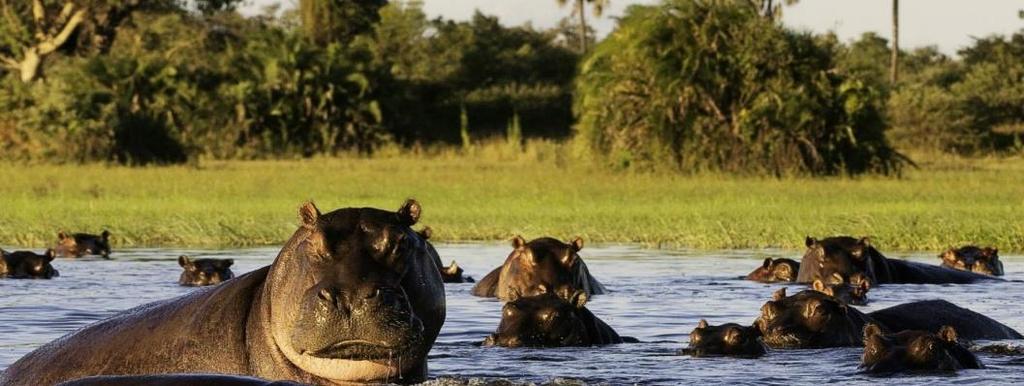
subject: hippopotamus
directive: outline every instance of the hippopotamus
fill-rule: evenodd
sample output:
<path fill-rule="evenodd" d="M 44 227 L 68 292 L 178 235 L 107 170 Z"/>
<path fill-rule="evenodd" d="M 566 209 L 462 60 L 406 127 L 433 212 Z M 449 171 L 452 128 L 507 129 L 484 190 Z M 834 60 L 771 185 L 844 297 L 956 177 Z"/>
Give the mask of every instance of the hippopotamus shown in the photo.
<path fill-rule="evenodd" d="M 62 231 L 58 233 L 58 243 L 56 247 L 56 252 L 59 257 L 82 257 L 88 255 L 99 255 L 105 258 L 109 258 L 111 251 L 109 240 L 111 235 L 109 231 L 105 230 L 99 235 L 81 233 L 76 233 L 69 235 Z"/>
<path fill-rule="evenodd" d="M 23 251 L 7 252 L 0 249 L 0 278 L 25 279 L 50 279 L 59 276 L 59 273 L 51 264 L 55 257 L 55 253 L 53 249 L 48 249 L 41 255 L 35 253 L 30 251 Z"/>
<path fill-rule="evenodd" d="M 862 306 L 868 304 L 867 294 L 870 289 L 869 281 L 859 273 L 855 274 L 848 280 L 835 272 L 827 284 L 820 279 L 815 279 L 811 286 L 812 289 L 832 297 L 846 304 Z"/>
<path fill-rule="evenodd" d="M 754 325 L 759 328 L 767 346 L 779 348 L 814 348 L 858 346 L 863 344 L 862 332 L 866 324 L 875 323 L 885 331 L 919 330 L 933 332 L 946 325 L 953 327 L 966 339 L 1000 340 L 1005 339 L 1022 339 L 1021 335 L 1011 328 L 983 315 L 942 300 L 928 300 L 903 304 L 865 314 L 832 297 L 813 290 L 805 290 L 791 296 L 785 295 L 787 291 L 783 288 L 774 293 L 772 300 L 764 304 Z"/>
<path fill-rule="evenodd" d="M 805 241 L 808 248 L 801 261 L 797 282 L 810 284 L 816 279 L 828 280 L 835 272 L 846 278 L 856 273 L 862 273 L 872 286 L 887 283 L 933 284 L 943 284 L 947 283 L 964 284 L 994 279 L 992 277 L 971 272 L 960 271 L 942 267 L 901 260 L 887 258 L 871 246 L 867 238 L 858 239 L 844 236 L 818 240 L 808 236 Z"/>
<path fill-rule="evenodd" d="M 554 238 L 544 237 L 527 242 L 520 236 L 516 236 L 512 242 L 513 250 L 506 259 L 503 265 L 493 270 L 474 286 L 471 293 L 476 296 L 485 297 L 495 297 L 507 301 L 513 300 L 512 294 L 519 296 L 531 296 L 540 294 L 550 290 L 568 300 L 578 289 L 589 295 L 603 294 L 607 292 L 604 286 L 591 275 L 587 266 L 578 253 L 583 247 L 583 239 L 577 238 L 568 245 Z"/>
<path fill-rule="evenodd" d="M 997 249 L 989 247 L 981 248 L 973 245 L 949 250 L 938 256 L 942 261 L 941 266 L 958 270 L 974 272 L 982 275 L 1003 276 L 1004 272 L 1003 265 L 999 258 Z"/>
<path fill-rule="evenodd" d="M 436 266 L 439 267 L 441 276 L 444 283 L 472 283 L 476 281 L 472 277 L 464 275 L 464 270 L 453 260 L 449 266 L 444 266 L 437 251 L 431 245 L 430 248 L 435 259 Z M 425 240 L 430 240 L 434 234 L 430 227 L 426 227 L 417 233 Z"/>
<path fill-rule="evenodd" d="M 178 258 L 179 265 L 184 269 L 179 279 L 179 284 L 185 286 L 200 286 L 215 285 L 235 277 L 230 268 L 234 263 L 234 259 L 216 259 L 208 258 L 192 259 L 187 256 L 183 255 Z"/>
<path fill-rule="evenodd" d="M 487 346 L 516 347 L 575 347 L 614 344 L 637 341 L 634 339 L 621 337 L 609 326 L 585 307 L 589 295 L 581 290 L 576 290 L 569 300 L 550 292 L 517 298 L 505 304 L 502 310 L 502 317 L 496 332 L 486 337 L 482 345 Z"/>
<path fill-rule="evenodd" d="M 332 384 L 350 382 L 418 382 L 426 379 L 427 355 L 445 320 L 445 298 L 443 284 L 425 241 L 410 228 L 420 219 L 421 206 L 411 199 L 395 212 L 371 208 L 343 208 L 323 215 L 311 201 L 299 209 L 300 227 L 287 241 L 272 264 L 215 286 L 203 287 L 182 296 L 137 307 L 91 325 L 49 343 L 22 357 L 0 374 L 0 385 L 47 385 L 88 376 L 109 375 L 149 375 L 183 373 L 207 373 L 240 375 L 313 384 Z"/>
<path fill-rule="evenodd" d="M 57 386 L 137 386 L 141 385 L 150 386 L 302 386 L 302 384 L 289 381 L 272 381 L 251 377 L 217 374 L 163 374 L 159 375 L 123 376 L 94 376 L 61 383 Z"/>
<path fill-rule="evenodd" d="M 744 326 L 734 323 L 729 323 L 717 326 L 710 326 L 706 320 L 701 319 L 695 329 L 689 334 L 689 346 L 679 353 L 698 357 L 719 355 L 752 358 L 760 357 L 766 353 L 765 345 L 760 340 L 761 334 L 758 328 L 750 326 Z"/>
<path fill-rule="evenodd" d="M 958 341 L 956 330 L 951 326 L 943 326 L 935 333 L 924 331 L 909 330 L 891 334 L 885 334 L 879 325 L 871 323 L 865 326 L 863 339 L 864 347 L 861 368 L 870 373 L 889 373 L 905 371 L 954 371 L 960 369 L 979 369 L 984 367 L 980 360 Z"/>
<path fill-rule="evenodd" d="M 796 275 L 799 269 L 799 263 L 794 260 L 785 258 L 774 259 L 770 258 L 765 258 L 762 265 L 746 276 L 744 279 L 764 283 L 787 282 L 792 282 L 796 280 Z"/>

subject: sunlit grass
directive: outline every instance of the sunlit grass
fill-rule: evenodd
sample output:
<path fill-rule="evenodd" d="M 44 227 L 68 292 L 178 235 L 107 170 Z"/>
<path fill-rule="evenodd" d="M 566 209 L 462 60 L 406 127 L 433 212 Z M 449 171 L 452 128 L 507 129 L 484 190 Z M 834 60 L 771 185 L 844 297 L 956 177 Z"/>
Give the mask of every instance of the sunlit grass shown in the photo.
<path fill-rule="evenodd" d="M 938 250 L 961 243 L 993 244 L 1004 250 L 1024 250 L 1024 160 L 1017 158 L 969 160 L 918 155 L 921 170 L 909 170 L 902 179 L 879 177 L 813 179 L 797 178 L 775 179 L 708 174 L 687 176 L 614 172 L 587 166 L 573 159 L 568 146 L 536 141 L 521 151 L 501 144 L 484 145 L 463 153 L 456 150 L 385 151 L 374 158 L 347 157 L 289 161 L 208 161 L 196 166 L 132 168 L 97 165 L 0 165 L 0 244 L 39 247 L 55 242 L 57 230 L 98 232 L 110 228 L 117 246 L 244 246 L 280 244 L 295 230 L 298 205 L 312 198 L 323 211 L 346 206 L 369 206 L 394 209 L 407 197 L 419 198 L 424 208 L 423 224 L 431 226 L 440 241 L 505 240 L 518 233 L 530 238 L 545 235 L 566 238 L 580 234 L 589 242 L 640 243 L 648 246 L 710 248 L 801 247 L 805 235 L 869 235 L 884 250 Z"/>

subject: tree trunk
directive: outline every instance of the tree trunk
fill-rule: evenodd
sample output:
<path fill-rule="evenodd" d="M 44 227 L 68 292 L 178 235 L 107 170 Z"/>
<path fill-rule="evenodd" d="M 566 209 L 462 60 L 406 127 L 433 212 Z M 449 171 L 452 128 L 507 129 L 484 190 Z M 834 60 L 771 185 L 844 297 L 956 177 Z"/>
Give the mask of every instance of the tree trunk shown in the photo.
<path fill-rule="evenodd" d="M 25 51 L 24 58 L 19 64 L 20 80 L 25 83 L 30 83 L 38 78 L 42 59 L 36 47 L 32 47 Z"/>
<path fill-rule="evenodd" d="M 584 54 L 588 51 L 587 33 L 587 29 L 585 17 L 585 0 L 577 0 L 577 9 L 579 13 L 579 32 L 581 53 Z"/>
<path fill-rule="evenodd" d="M 890 62 L 890 81 L 894 86 L 898 80 L 899 58 L 899 0 L 892 0 L 893 9 L 892 10 L 892 48 Z"/>

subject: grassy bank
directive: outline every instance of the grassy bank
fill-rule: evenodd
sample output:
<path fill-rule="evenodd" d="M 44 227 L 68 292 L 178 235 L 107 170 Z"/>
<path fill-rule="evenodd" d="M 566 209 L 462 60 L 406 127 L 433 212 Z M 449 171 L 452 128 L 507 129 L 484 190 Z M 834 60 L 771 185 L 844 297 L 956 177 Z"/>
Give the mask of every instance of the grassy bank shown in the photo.
<path fill-rule="evenodd" d="M 0 165 L 0 244 L 39 247 L 52 243 L 59 228 L 74 231 L 111 229 L 117 246 L 249 246 L 281 243 L 296 229 L 296 207 L 311 198 L 324 210 L 353 205 L 396 208 L 405 197 L 416 197 L 424 204 L 424 223 L 434 228 L 436 239 L 444 241 L 504 240 L 517 233 L 529 237 L 548 235 L 565 238 L 579 234 L 591 242 L 635 242 L 651 246 L 709 248 L 801 247 L 804 235 L 870 235 L 883 250 L 936 250 L 967 242 L 997 245 L 1003 250 L 1024 251 L 1024 159 L 959 160 L 917 156 L 922 169 L 909 171 L 902 180 L 882 177 L 817 179 L 774 179 L 712 175 L 683 176 L 622 174 L 573 164 L 564 147 L 537 142 L 522 152 L 491 146 L 465 154 L 452 150 L 437 152 L 391 152 L 372 159 L 353 157 L 289 161 L 203 162 L 198 166 L 131 168 L 96 165 Z"/>

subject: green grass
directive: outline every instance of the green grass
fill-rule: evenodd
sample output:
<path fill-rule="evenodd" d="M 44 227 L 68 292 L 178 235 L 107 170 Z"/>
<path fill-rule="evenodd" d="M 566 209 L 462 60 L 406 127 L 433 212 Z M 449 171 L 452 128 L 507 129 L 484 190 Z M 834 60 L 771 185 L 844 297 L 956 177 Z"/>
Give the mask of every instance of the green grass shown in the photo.
<path fill-rule="evenodd" d="M 505 240 L 519 233 L 529 238 L 547 235 L 563 238 L 580 235 L 589 242 L 638 243 L 653 247 L 732 248 L 802 248 L 804 235 L 868 235 L 883 250 L 938 250 L 961 243 L 991 244 L 1008 251 L 1024 251 L 1024 158 L 966 160 L 931 156 L 900 179 L 881 177 L 810 179 L 798 178 L 772 179 L 708 174 L 687 176 L 614 172 L 579 165 L 566 146 L 538 141 L 521 150 L 493 145 L 472 149 L 468 155 L 452 150 L 406 152 L 390 151 L 371 159 L 356 157 L 286 161 L 202 162 L 197 166 L 131 168 L 102 165 L 44 165 L 0 164 L 0 245 L 41 247 L 55 242 L 57 230 L 98 232 L 110 228 L 117 246 L 171 246 L 218 247 L 281 244 L 296 229 L 298 205 L 312 198 L 323 211 L 346 206 L 368 206 L 396 209 L 406 197 L 418 198 L 424 207 L 423 223 L 435 229 L 435 239 L 443 241 Z"/>

